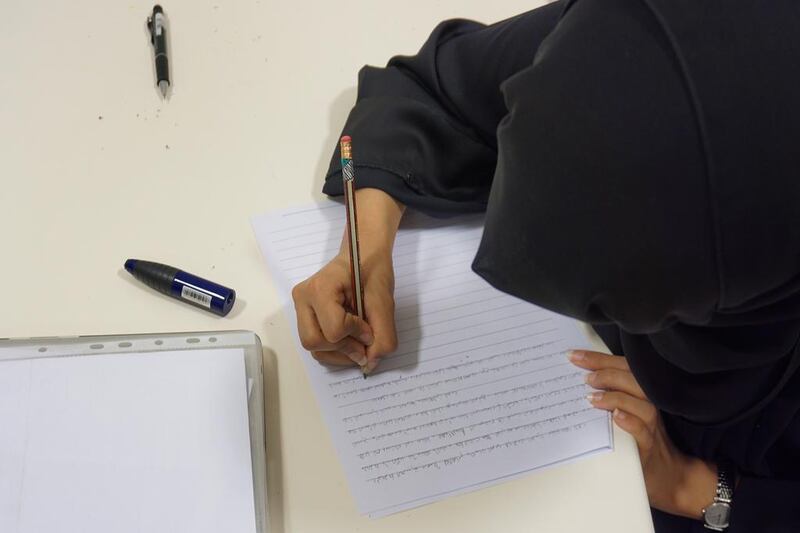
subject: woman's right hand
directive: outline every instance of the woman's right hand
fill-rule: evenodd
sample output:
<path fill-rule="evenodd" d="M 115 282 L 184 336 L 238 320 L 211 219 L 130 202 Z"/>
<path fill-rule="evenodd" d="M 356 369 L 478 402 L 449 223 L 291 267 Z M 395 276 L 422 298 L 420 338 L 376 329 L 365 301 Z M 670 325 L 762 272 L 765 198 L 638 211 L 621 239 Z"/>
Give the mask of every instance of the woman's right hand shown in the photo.
<path fill-rule="evenodd" d="M 318 362 L 335 365 L 358 365 L 364 367 L 367 373 L 373 370 L 381 357 L 396 350 L 397 340 L 394 319 L 394 280 L 391 254 L 387 258 L 373 257 L 362 260 L 362 278 L 364 282 L 364 304 L 366 321 L 349 311 L 353 308 L 353 296 L 351 286 L 349 259 L 347 253 L 339 253 L 334 259 L 311 277 L 295 286 L 292 293 L 296 309 L 299 334 L 303 347 L 311 352 Z"/>
<path fill-rule="evenodd" d="M 380 358 L 394 351 L 398 345 L 394 316 L 394 275 L 391 250 L 404 207 L 378 189 L 365 189 L 357 191 L 362 278 L 363 282 L 365 321 L 352 312 L 354 300 L 351 285 L 349 254 L 345 239 L 337 256 L 311 277 L 295 286 L 292 292 L 297 316 L 298 330 L 302 345 L 321 363 L 336 365 L 360 365 L 369 373 L 376 367 Z"/>

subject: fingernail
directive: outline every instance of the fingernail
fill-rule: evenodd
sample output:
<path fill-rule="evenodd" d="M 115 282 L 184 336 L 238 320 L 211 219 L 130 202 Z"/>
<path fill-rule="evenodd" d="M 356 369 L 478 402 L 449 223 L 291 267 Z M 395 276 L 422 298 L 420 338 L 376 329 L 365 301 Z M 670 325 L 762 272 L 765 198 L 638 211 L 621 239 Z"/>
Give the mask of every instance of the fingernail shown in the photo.
<path fill-rule="evenodd" d="M 626 417 L 625 413 L 619 410 L 620 409 L 615 409 L 613 415 L 616 419 L 624 420 Z"/>
<path fill-rule="evenodd" d="M 359 340 L 366 345 L 369 346 L 374 342 L 374 338 L 372 334 L 368 333 L 364 333 L 359 336 Z"/>
<path fill-rule="evenodd" d="M 585 377 L 585 383 L 590 384 L 594 383 L 596 375 L 593 371 L 592 373 L 588 373 Z"/>
<path fill-rule="evenodd" d="M 592 403 L 598 402 L 598 401 L 602 400 L 603 396 L 603 392 L 594 392 L 587 395 L 586 398 Z"/>
<path fill-rule="evenodd" d="M 360 366 L 363 366 L 367 364 L 367 357 L 364 355 L 358 352 L 352 352 L 348 355 L 354 362 Z"/>
<path fill-rule="evenodd" d="M 585 354 L 581 351 L 573 350 L 575 351 L 570 351 L 568 354 L 568 359 L 573 362 L 579 362 L 584 360 L 585 358 Z"/>

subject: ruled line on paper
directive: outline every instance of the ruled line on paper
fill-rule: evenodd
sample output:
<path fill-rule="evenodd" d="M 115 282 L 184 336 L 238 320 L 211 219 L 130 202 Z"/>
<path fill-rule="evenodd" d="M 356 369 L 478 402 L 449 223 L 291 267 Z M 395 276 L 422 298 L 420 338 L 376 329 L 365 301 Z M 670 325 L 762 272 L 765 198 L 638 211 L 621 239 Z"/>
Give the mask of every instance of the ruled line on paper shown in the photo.
<path fill-rule="evenodd" d="M 411 415 L 405 416 L 420 416 L 427 415 L 439 412 L 443 409 L 447 409 L 475 402 L 483 402 L 490 398 L 509 394 L 513 392 L 523 391 L 527 392 L 536 388 L 542 387 L 546 384 L 563 380 L 580 374 L 574 373 L 556 377 L 515 388 L 516 389 L 506 389 L 490 394 L 485 394 L 437 407 L 425 410 L 416 411 Z M 418 399 L 403 403 L 355 414 L 342 419 L 343 423 L 358 419 L 362 417 L 383 413 L 390 410 L 398 409 L 410 406 L 414 406 L 438 399 L 444 395 L 440 393 L 434 395 Z M 585 389 L 584 384 L 580 384 L 556 390 L 563 391 L 573 388 Z M 463 390 L 475 388 L 475 386 L 470 387 L 465 387 Z"/>
<path fill-rule="evenodd" d="M 427 295 L 440 292 L 446 292 L 456 287 L 467 285 L 476 287 L 476 290 L 487 290 L 486 286 L 473 278 L 471 276 L 470 279 L 440 286 L 426 291 Z M 414 293 L 410 293 L 406 294 L 395 294 L 395 302 L 407 299 L 412 299 L 416 302 L 421 297 Z"/>
<path fill-rule="evenodd" d="M 492 440 L 500 435 L 517 432 L 552 423 L 563 422 L 571 417 L 587 412 L 590 408 L 584 408 L 556 416 L 516 426 L 504 427 L 494 432 L 486 433 L 466 439 L 450 441 L 440 446 L 428 448 L 422 451 L 408 454 L 377 462 L 364 465 L 360 468 L 365 471 L 369 471 L 385 465 L 398 465 L 420 456 L 438 455 L 446 450 L 454 448 L 462 448 L 467 444 L 479 441 Z M 495 424 L 502 420 L 509 420 L 512 416 L 504 416 L 479 423 L 454 429 L 442 434 L 446 440 L 458 435 L 464 436 L 468 430 L 486 424 Z M 416 443 L 430 441 L 431 437 L 425 437 L 417 440 L 390 446 L 378 450 L 374 450 L 370 452 L 380 454 L 382 450 L 401 448 Z M 583 400 L 582 398 L 576 398 L 564 403 L 572 403 Z M 547 406 L 537 409 L 533 409 L 529 412 L 545 409 L 553 406 Z M 358 456 L 363 459 L 367 454 L 363 453 Z"/>
<path fill-rule="evenodd" d="M 352 442 L 354 446 L 370 441 L 378 440 L 400 434 L 407 434 L 417 430 L 434 427 L 451 422 L 455 420 L 477 416 L 483 413 L 498 410 L 505 412 L 512 407 L 530 402 L 538 402 L 544 398 L 550 398 L 578 387 L 573 386 L 565 389 L 560 389 L 541 394 L 528 397 L 510 402 L 496 404 L 471 411 L 467 413 L 447 417 L 405 428 L 363 438 Z M 546 409 L 580 401 L 585 398 L 581 395 L 563 401 L 545 405 L 538 405 L 532 409 L 505 415 L 485 421 L 465 426 L 471 428 L 505 419 L 526 415 Z M 385 425 L 392 425 L 400 421 L 406 421 L 408 417 L 399 417 L 390 421 L 384 421 L 357 427 L 347 431 L 356 434 L 365 429 L 371 429 Z M 412 441 L 403 441 L 403 445 L 414 442 L 423 441 L 433 436 L 437 437 L 444 434 L 427 434 L 426 436 Z"/>
<path fill-rule="evenodd" d="M 439 469 L 447 466 L 451 466 L 466 458 L 473 458 L 477 456 L 481 456 L 489 453 L 495 451 L 521 445 L 538 439 L 542 439 L 550 435 L 574 431 L 587 427 L 587 422 L 582 422 L 553 430 L 546 433 L 536 434 L 523 438 L 494 445 L 480 449 L 452 456 L 448 458 L 417 466 L 416 466 L 367 479 L 368 482 L 381 482 L 395 479 L 408 474 L 422 470 Z M 603 420 L 606 416 L 599 416 L 588 422 Z"/>
<path fill-rule="evenodd" d="M 387 393 L 377 397 L 364 399 L 341 405 L 338 407 L 349 407 L 367 402 L 378 401 L 383 401 L 400 396 L 406 396 L 414 392 L 414 391 L 423 392 L 430 389 L 431 387 L 422 386 L 410 390 Z M 541 369 L 537 369 L 521 373 L 516 376 L 511 376 L 494 380 L 490 382 L 494 384 L 511 379 L 520 375 L 528 375 L 537 373 L 554 368 L 566 366 L 569 363 L 560 363 Z M 460 380 L 456 378 L 451 378 L 448 380 L 442 380 L 442 384 L 452 383 Z"/>

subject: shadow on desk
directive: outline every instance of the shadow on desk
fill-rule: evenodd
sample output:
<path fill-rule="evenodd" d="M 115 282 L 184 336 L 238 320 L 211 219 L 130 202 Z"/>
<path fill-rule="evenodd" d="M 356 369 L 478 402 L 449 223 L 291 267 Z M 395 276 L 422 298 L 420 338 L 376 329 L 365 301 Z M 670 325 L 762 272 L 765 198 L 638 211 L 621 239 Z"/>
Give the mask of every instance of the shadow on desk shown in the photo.
<path fill-rule="evenodd" d="M 278 384 L 278 371 L 276 353 L 269 348 L 263 347 L 262 355 L 263 363 L 266 440 L 268 513 L 269 517 L 269 533 L 284 533 L 283 492 L 283 484 L 280 411 L 280 398 Z"/>

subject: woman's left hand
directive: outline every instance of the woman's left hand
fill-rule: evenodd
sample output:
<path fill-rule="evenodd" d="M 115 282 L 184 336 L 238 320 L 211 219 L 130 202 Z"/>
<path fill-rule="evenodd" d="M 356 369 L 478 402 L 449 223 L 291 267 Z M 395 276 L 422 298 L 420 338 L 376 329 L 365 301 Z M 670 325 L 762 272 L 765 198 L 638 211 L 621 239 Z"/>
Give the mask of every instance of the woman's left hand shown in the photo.
<path fill-rule="evenodd" d="M 570 359 L 576 366 L 593 371 L 587 375 L 587 383 L 597 390 L 587 397 L 595 408 L 612 411 L 614 420 L 619 427 L 633 436 L 637 443 L 648 496 L 651 506 L 665 512 L 697 519 L 701 518 L 701 510 L 713 500 L 717 481 L 716 466 L 700 459 L 688 456 L 676 448 L 667 434 L 658 409 L 649 401 L 631 372 L 625 358 L 591 351 L 580 350 L 570 353 Z"/>

